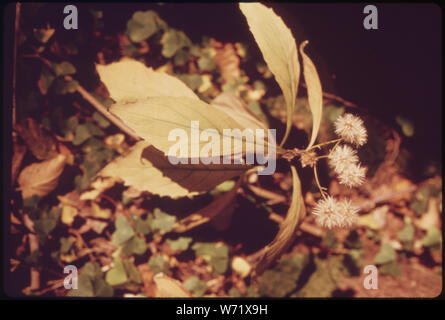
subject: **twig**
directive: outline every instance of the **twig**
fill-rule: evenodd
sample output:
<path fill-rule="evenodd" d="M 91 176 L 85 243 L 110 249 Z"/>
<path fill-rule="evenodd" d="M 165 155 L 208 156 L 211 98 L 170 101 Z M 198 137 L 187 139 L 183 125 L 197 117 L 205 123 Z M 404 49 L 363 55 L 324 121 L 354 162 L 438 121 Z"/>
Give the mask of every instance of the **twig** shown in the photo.
<path fill-rule="evenodd" d="M 108 111 L 106 107 L 104 106 L 79 84 L 76 91 L 98 111 L 115 125 L 132 138 L 137 141 L 144 140 L 136 134 L 131 128 L 126 125 L 117 117 Z M 37 54 L 27 54 L 22 57 L 29 58 L 35 58 L 40 60 L 51 72 L 55 74 L 51 62 Z M 63 78 L 68 81 L 72 81 L 74 79 L 70 76 L 67 75 Z"/>
<path fill-rule="evenodd" d="M 323 92 L 322 94 L 325 98 L 337 101 L 338 102 L 347 107 L 354 108 L 362 110 L 364 110 L 355 104 L 331 93 Z M 307 89 L 307 85 L 305 83 L 301 83 L 300 81 L 300 85 L 306 89 Z"/>
<path fill-rule="evenodd" d="M 389 201 L 398 196 L 405 193 L 408 193 L 416 191 L 417 187 L 418 186 L 411 186 L 411 187 L 398 191 L 387 194 L 382 195 L 369 200 L 365 201 L 360 205 L 358 206 L 360 210 L 365 211 L 369 210 L 375 207 L 377 204 Z"/>
<path fill-rule="evenodd" d="M 247 185 L 248 188 L 255 194 L 263 198 L 265 198 L 269 200 L 272 200 L 273 204 L 281 203 L 287 201 L 287 198 L 284 196 L 265 189 L 252 185 Z"/>
<path fill-rule="evenodd" d="M 128 135 L 137 141 L 144 140 L 136 134 L 131 128 L 126 125 L 118 118 L 107 110 L 105 106 L 104 106 L 98 101 L 87 91 L 80 85 L 77 88 L 77 90 L 85 100 L 86 100 L 97 110 L 109 120 Z M 73 80 L 73 78 L 69 76 L 65 76 L 65 80 Z"/>
<path fill-rule="evenodd" d="M 16 72 L 17 58 L 18 36 L 19 32 L 17 31 L 19 30 L 20 14 L 21 5 L 18 1 L 16 4 L 15 24 L 14 33 L 14 39 L 13 60 L 13 85 L 12 90 L 13 88 L 12 107 L 12 123 L 13 127 L 15 126 L 16 122 Z"/>

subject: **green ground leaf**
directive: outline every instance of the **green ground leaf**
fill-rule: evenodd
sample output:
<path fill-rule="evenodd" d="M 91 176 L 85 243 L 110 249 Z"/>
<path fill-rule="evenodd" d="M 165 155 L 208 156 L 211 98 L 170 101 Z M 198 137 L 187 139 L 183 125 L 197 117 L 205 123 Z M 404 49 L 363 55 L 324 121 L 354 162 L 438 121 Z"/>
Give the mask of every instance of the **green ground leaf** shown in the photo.
<path fill-rule="evenodd" d="M 376 255 L 374 258 L 375 263 L 378 264 L 385 264 L 396 260 L 396 253 L 393 247 L 388 243 L 383 243 L 380 250 Z"/>
<path fill-rule="evenodd" d="M 154 208 L 154 219 L 152 220 L 152 224 L 151 226 L 153 230 L 157 230 L 161 232 L 162 233 L 166 233 L 171 231 L 176 221 L 176 217 L 163 212 L 158 208 Z"/>
<path fill-rule="evenodd" d="M 118 258 L 114 260 L 114 265 L 106 274 L 106 275 L 105 279 L 108 284 L 112 286 L 116 286 L 124 284 L 128 281 L 128 278 L 122 260 Z"/>
<path fill-rule="evenodd" d="M 80 83 L 76 80 L 70 80 L 68 81 L 63 79 L 57 78 L 54 82 L 54 90 L 56 94 L 59 94 L 63 95 L 69 93 L 75 93 Z"/>
<path fill-rule="evenodd" d="M 77 127 L 75 131 L 74 139 L 72 142 L 73 144 L 77 146 L 80 145 L 92 136 L 92 135 L 87 125 L 83 124 L 78 126 Z"/>
<path fill-rule="evenodd" d="M 211 265 L 213 270 L 217 273 L 222 274 L 226 272 L 228 267 L 229 261 L 229 249 L 226 245 L 219 243 L 210 243 L 196 242 L 192 247 L 196 255 L 202 257 L 205 261 Z"/>
<path fill-rule="evenodd" d="M 132 215 L 134 230 L 136 233 L 140 233 L 145 235 L 149 234 L 152 230 L 151 226 L 152 224 L 152 217 L 150 214 L 145 220 L 141 217 L 137 215 Z"/>
<path fill-rule="evenodd" d="M 203 281 L 201 281 L 197 276 L 193 276 L 189 278 L 184 282 L 184 288 L 189 291 L 193 293 L 195 296 L 200 297 L 204 294 L 207 289 L 207 284 Z"/>
<path fill-rule="evenodd" d="M 379 270 L 382 274 L 386 274 L 391 275 L 394 277 L 397 277 L 401 275 L 401 270 L 398 263 L 395 260 L 390 262 L 381 265 L 380 267 L 379 265 Z"/>
<path fill-rule="evenodd" d="M 129 280 L 135 283 L 140 284 L 142 283 L 142 279 L 140 274 L 138 270 L 132 261 L 125 259 L 123 262 L 124 268 L 128 277 Z"/>
<path fill-rule="evenodd" d="M 56 75 L 56 76 L 60 76 L 69 75 L 76 73 L 76 69 L 70 62 L 66 61 L 59 63 L 53 63 L 53 69 Z"/>
<path fill-rule="evenodd" d="M 94 297 L 94 289 L 93 284 L 90 277 L 88 275 L 81 273 L 78 277 L 77 289 L 71 289 L 67 294 L 67 296 L 72 297 Z"/>
<path fill-rule="evenodd" d="M 157 22 L 159 18 L 156 12 L 150 10 L 147 11 L 137 11 L 133 14 L 132 18 L 127 23 L 127 33 L 129 37 L 132 41 L 137 43 L 148 39 L 159 30 L 158 24 Z"/>
<path fill-rule="evenodd" d="M 147 245 L 144 240 L 141 237 L 137 236 L 133 236 L 131 239 L 126 242 L 122 248 L 122 252 L 128 256 L 130 256 L 133 254 L 141 255 L 145 253 L 147 249 Z"/>
<path fill-rule="evenodd" d="M 102 128 L 105 128 L 109 127 L 110 123 L 107 119 L 98 112 L 94 112 L 92 117 L 95 122 Z"/>
<path fill-rule="evenodd" d="M 167 58 L 173 57 L 180 49 L 191 46 L 192 44 L 189 38 L 185 34 L 184 32 L 173 29 L 168 29 L 163 35 L 161 39 L 162 49 L 162 55 Z"/>
<path fill-rule="evenodd" d="M 434 227 L 427 230 L 427 234 L 425 236 L 422 240 L 423 247 L 427 247 L 436 250 L 440 249 L 441 243 L 441 233 L 439 229 L 435 227 Z"/>
<path fill-rule="evenodd" d="M 118 245 L 122 244 L 131 239 L 134 235 L 135 234 L 133 229 L 131 225 L 125 216 L 118 216 L 115 222 L 115 226 L 116 230 L 115 231 L 112 235 L 112 242 L 117 245 Z"/>
<path fill-rule="evenodd" d="M 177 251 L 184 251 L 188 249 L 191 242 L 192 242 L 192 238 L 190 237 L 181 237 L 175 240 L 167 239 L 167 244 L 168 242 L 172 250 Z"/>
<path fill-rule="evenodd" d="M 415 227 L 410 224 L 406 224 L 404 228 L 398 233 L 398 238 L 401 242 L 405 250 L 411 251 L 413 249 L 414 241 L 415 229 L 413 228 Z"/>
<path fill-rule="evenodd" d="M 168 262 L 164 257 L 159 255 L 160 256 L 157 256 L 151 257 L 148 263 L 150 270 L 155 274 L 162 272 L 165 273 L 169 270 L 170 267 Z"/>

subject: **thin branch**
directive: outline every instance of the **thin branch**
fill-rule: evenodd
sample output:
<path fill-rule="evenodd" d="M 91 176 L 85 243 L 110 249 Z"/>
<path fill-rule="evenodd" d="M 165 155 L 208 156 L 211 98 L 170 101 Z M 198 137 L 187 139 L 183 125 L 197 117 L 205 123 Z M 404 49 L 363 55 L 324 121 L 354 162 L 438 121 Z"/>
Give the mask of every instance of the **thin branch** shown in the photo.
<path fill-rule="evenodd" d="M 86 90 L 80 85 L 77 88 L 77 90 L 85 100 L 86 100 L 98 111 L 119 128 L 132 138 L 137 141 L 144 140 L 136 134 L 131 128 L 126 125 L 117 117 L 108 111 L 106 107 L 104 106 L 98 101 Z M 69 76 L 65 76 L 65 80 L 73 80 L 73 78 Z"/>
<path fill-rule="evenodd" d="M 144 140 L 136 134 L 131 128 L 126 125 L 117 117 L 108 111 L 106 107 L 104 106 L 79 84 L 76 91 L 98 111 L 111 122 L 132 138 L 137 141 Z M 53 73 L 55 73 L 52 66 L 51 62 L 37 54 L 27 54 L 22 57 L 29 58 L 34 58 L 38 59 Z M 68 75 L 63 78 L 68 81 L 72 81 L 74 79 Z"/>
<path fill-rule="evenodd" d="M 346 107 L 354 108 L 366 111 L 355 104 L 331 93 L 323 92 L 322 94 L 324 98 L 325 98 L 336 101 L 340 103 Z M 307 85 L 304 83 L 300 82 L 300 85 L 306 89 L 307 89 Z"/>

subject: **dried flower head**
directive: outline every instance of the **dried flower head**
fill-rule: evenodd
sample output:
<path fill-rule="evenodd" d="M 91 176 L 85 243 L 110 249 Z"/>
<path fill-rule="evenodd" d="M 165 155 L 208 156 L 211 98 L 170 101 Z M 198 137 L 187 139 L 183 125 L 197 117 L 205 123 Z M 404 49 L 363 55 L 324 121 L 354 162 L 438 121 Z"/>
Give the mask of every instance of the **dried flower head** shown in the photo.
<path fill-rule="evenodd" d="M 355 224 L 358 218 L 357 214 L 359 210 L 357 207 L 352 205 L 350 199 L 344 199 L 344 200 L 338 203 L 339 209 L 340 207 L 339 212 L 341 212 L 342 217 L 343 221 L 342 222 L 342 226 L 346 227 L 350 227 Z"/>
<path fill-rule="evenodd" d="M 355 144 L 357 147 L 361 146 L 367 142 L 367 132 L 363 124 L 362 119 L 350 113 L 346 113 L 337 118 L 334 124 L 335 126 L 335 133 L 345 140 L 347 142 Z"/>
<path fill-rule="evenodd" d="M 339 183 L 345 185 L 349 187 L 356 187 L 362 185 L 365 179 L 366 171 L 366 167 L 361 167 L 360 164 L 353 164 L 345 168 L 345 170 L 341 172 L 338 176 L 339 180 Z"/>
<path fill-rule="evenodd" d="M 319 200 L 314 208 L 312 212 L 316 217 L 315 219 L 317 224 L 323 227 L 330 229 L 336 227 L 341 227 L 343 224 L 343 220 L 342 216 L 340 212 L 341 208 L 340 208 L 338 203 L 335 199 L 330 196 L 326 196 L 328 198 Z"/>
<path fill-rule="evenodd" d="M 316 164 L 317 160 L 317 154 L 313 151 L 308 151 L 301 154 L 300 161 L 303 168 L 307 166 L 313 167 Z"/>
<path fill-rule="evenodd" d="M 340 174 L 349 167 L 355 165 L 359 161 L 356 150 L 352 149 L 349 145 L 342 145 L 337 147 L 329 154 L 328 159 L 328 164 L 334 169 L 337 174 Z"/>
<path fill-rule="evenodd" d="M 328 195 L 326 198 L 318 201 L 312 212 L 316 217 L 316 223 L 322 227 L 330 229 L 337 227 L 350 227 L 356 223 L 358 217 L 357 214 L 359 210 L 358 208 L 352 205 L 350 199 L 345 199 L 339 202 L 332 197 Z"/>

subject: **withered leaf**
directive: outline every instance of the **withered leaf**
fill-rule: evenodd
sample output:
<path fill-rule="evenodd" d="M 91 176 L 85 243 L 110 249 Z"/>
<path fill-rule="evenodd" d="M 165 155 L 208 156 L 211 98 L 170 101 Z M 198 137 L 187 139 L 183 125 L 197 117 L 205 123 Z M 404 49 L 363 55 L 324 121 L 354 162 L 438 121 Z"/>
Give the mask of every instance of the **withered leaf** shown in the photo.
<path fill-rule="evenodd" d="M 59 178 L 65 166 L 65 156 L 60 154 L 53 158 L 39 163 L 34 163 L 24 168 L 20 174 L 18 180 L 23 199 L 36 195 L 42 197 L 48 194 L 57 187 Z"/>

